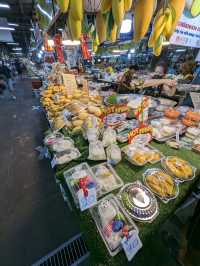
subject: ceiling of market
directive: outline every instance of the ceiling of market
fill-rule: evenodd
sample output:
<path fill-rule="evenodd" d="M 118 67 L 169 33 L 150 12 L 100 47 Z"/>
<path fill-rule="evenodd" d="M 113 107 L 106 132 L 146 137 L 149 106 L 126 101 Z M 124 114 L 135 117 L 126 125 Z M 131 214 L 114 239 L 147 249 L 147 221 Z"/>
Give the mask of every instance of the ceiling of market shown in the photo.
<path fill-rule="evenodd" d="M 28 50 L 30 39 L 31 30 L 30 32 L 31 24 L 31 20 L 33 13 L 34 0 L 2 0 L 0 2 L 4 4 L 8 4 L 10 7 L 9 9 L 1 8 L 0 11 L 0 17 L 3 17 L 7 19 L 8 23 L 14 23 L 19 25 L 20 26 L 15 26 L 14 25 L 15 31 L 11 31 L 14 41 L 15 42 L 19 43 L 19 45 L 23 50 L 21 51 L 25 52 L 29 51 Z"/>

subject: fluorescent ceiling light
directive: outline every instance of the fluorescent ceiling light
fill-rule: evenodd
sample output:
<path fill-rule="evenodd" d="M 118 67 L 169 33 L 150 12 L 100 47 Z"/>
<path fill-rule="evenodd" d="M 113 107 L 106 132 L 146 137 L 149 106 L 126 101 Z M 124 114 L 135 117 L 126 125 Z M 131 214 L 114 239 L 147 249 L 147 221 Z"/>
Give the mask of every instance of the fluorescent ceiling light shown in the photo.
<path fill-rule="evenodd" d="M 0 26 L 0 30 L 5 30 L 14 31 L 16 29 L 8 27 L 4 27 Z"/>
<path fill-rule="evenodd" d="M 59 28 L 58 31 L 63 31 L 63 29 L 61 28 Z"/>
<path fill-rule="evenodd" d="M 130 50 L 130 53 L 135 53 L 135 49 L 134 48 Z"/>
<path fill-rule="evenodd" d="M 185 52 L 187 50 L 185 49 L 177 49 L 176 52 Z"/>
<path fill-rule="evenodd" d="M 30 31 L 34 31 L 34 29 L 32 28 L 30 28 Z"/>
<path fill-rule="evenodd" d="M 0 3 L 0 8 L 5 8 L 9 9 L 11 7 L 7 4 Z"/>
<path fill-rule="evenodd" d="M 19 24 L 13 23 L 8 23 L 9 26 L 17 26 L 15 27 L 19 26 Z"/>
<path fill-rule="evenodd" d="M 42 55 L 40 53 L 37 55 L 39 59 L 40 57 L 41 59 Z"/>
<path fill-rule="evenodd" d="M 19 43 L 11 42 L 12 43 L 8 42 L 7 45 L 19 45 Z"/>
<path fill-rule="evenodd" d="M 39 3 L 37 5 L 38 8 L 41 12 L 42 13 L 46 16 L 51 20 L 52 20 L 52 16 L 51 16 L 41 7 Z"/>
<path fill-rule="evenodd" d="M 14 48 L 11 50 L 18 51 L 22 50 L 23 49 L 19 47 L 15 48 Z"/>
<path fill-rule="evenodd" d="M 129 33 L 131 31 L 132 21 L 131 19 L 126 19 L 122 21 L 122 25 L 121 28 L 120 33 Z"/>
<path fill-rule="evenodd" d="M 43 52 L 45 49 L 43 45 L 41 49 L 42 49 Z"/>
<path fill-rule="evenodd" d="M 61 42 L 64 44 L 62 45 L 71 46 L 75 46 L 80 45 L 80 41 L 73 41 L 69 40 L 65 40 Z"/>

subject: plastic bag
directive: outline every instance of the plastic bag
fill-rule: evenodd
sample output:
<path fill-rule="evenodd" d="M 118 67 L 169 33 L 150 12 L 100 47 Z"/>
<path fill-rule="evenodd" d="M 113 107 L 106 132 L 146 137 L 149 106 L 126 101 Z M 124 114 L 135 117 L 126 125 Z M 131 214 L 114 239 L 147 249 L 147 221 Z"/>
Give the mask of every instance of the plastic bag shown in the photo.
<path fill-rule="evenodd" d="M 106 160 L 106 156 L 103 145 L 101 141 L 96 141 L 94 142 L 90 142 L 89 147 L 89 155 L 88 159 L 96 161 L 101 160 Z"/>
<path fill-rule="evenodd" d="M 98 141 L 98 140 L 100 133 L 98 128 L 89 128 L 86 133 L 86 137 L 88 140 L 88 142 L 94 142 Z"/>
<path fill-rule="evenodd" d="M 104 147 L 108 147 L 110 145 L 114 143 L 116 143 L 116 133 L 114 129 L 108 127 L 104 132 L 103 135 L 103 145 Z"/>
<path fill-rule="evenodd" d="M 111 164 L 114 165 L 118 164 L 121 160 L 122 159 L 121 155 L 121 151 L 117 144 L 114 144 L 110 145 L 106 150 L 108 164 L 109 163 Z"/>

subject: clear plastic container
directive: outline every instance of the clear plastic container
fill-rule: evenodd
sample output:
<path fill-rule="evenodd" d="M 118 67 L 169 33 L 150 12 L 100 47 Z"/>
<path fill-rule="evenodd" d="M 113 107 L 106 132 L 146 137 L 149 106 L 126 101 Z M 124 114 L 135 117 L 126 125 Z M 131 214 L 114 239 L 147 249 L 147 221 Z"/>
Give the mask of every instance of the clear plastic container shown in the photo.
<path fill-rule="evenodd" d="M 96 178 L 97 186 L 97 192 L 98 198 L 110 192 L 119 188 L 124 184 L 122 180 L 118 175 L 114 169 L 110 164 L 105 162 L 105 163 L 100 164 L 95 166 L 91 168 Z"/>
<path fill-rule="evenodd" d="M 93 172 L 87 163 L 82 163 L 64 172 L 64 177 L 70 191 L 72 195 L 74 201 L 77 208 L 79 208 L 79 203 L 77 195 L 77 191 L 78 192 L 80 188 L 78 184 L 79 180 L 87 176 L 90 176 L 92 181 L 96 184 L 94 185 L 97 186 L 96 180 L 95 176 Z"/>
<path fill-rule="evenodd" d="M 109 194 L 109 195 L 100 200 L 97 205 L 90 209 L 91 214 L 96 224 L 98 230 L 105 244 L 110 255 L 114 256 L 120 252 L 122 248 L 121 243 L 122 238 L 124 237 L 122 232 L 122 228 L 127 227 L 128 231 L 135 230 L 138 234 L 138 229 L 134 222 L 127 215 L 119 203 L 117 199 L 113 194 Z"/>

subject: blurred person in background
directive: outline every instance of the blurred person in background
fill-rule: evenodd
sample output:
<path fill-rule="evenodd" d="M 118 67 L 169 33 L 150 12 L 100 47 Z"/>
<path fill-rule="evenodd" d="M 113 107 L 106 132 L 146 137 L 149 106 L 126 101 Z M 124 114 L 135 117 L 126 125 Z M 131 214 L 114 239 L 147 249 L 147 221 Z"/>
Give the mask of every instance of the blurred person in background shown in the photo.
<path fill-rule="evenodd" d="M 6 88 L 9 92 L 9 95 L 10 93 L 12 99 L 15 100 L 16 98 L 13 94 L 14 89 L 13 86 L 11 71 L 4 63 L 3 61 L 0 61 L 0 74 L 2 82 L 3 84 L 3 80 L 6 84 L 6 86 L 4 86 L 4 91 L 3 89 L 4 93 L 3 94 L 7 93 L 6 92 Z"/>

